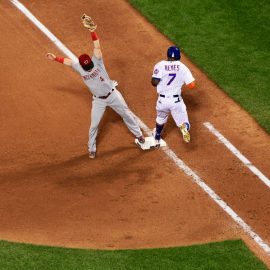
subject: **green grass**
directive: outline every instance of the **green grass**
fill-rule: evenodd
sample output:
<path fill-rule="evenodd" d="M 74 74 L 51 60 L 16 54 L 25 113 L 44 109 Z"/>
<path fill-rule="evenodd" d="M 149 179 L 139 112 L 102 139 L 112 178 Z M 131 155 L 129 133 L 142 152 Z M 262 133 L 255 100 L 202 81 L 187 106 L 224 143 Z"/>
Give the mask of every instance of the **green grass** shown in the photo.
<path fill-rule="evenodd" d="M 212 243 L 203 245 L 196 245 L 187 247 L 159 249 L 129 250 L 106 251 L 96 250 L 71 249 L 41 246 L 37 246 L 26 244 L 11 243 L 6 241 L 0 241 L 0 269 L 11 270 L 38 270 L 48 270 L 52 269 L 61 270 L 78 270 L 87 269 L 102 270 L 113 269 L 117 270 L 140 269 L 152 270 L 159 269 L 170 270 L 179 269 L 183 270 L 200 269 L 211 270 L 209 269 L 232 270 L 267 269 L 249 250 L 241 240 L 235 240 L 216 243 Z"/>
<path fill-rule="evenodd" d="M 269 55 L 270 45 L 270 0 L 262 0 L 255 2 L 251 0 L 166 0 L 129 0 L 129 2 L 141 12 L 152 23 L 171 40 L 181 48 L 190 58 L 195 63 L 230 96 L 234 99 L 256 119 L 261 126 L 270 132 L 270 59 Z M 161 55 L 165 53 L 161 50 Z"/>

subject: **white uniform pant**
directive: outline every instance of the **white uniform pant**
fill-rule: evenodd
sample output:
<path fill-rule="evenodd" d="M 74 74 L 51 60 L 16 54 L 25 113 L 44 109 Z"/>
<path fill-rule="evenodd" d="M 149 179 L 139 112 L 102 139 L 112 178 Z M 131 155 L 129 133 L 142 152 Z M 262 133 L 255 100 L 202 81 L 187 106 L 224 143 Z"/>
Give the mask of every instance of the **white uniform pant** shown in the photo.
<path fill-rule="evenodd" d="M 171 114 L 178 128 L 181 124 L 185 123 L 187 123 L 190 125 L 188 118 L 188 115 L 186 110 L 186 106 L 184 103 L 183 99 L 180 97 L 159 97 L 156 104 L 157 117 L 156 120 L 157 124 L 162 125 L 166 123 L 168 119 L 169 114 Z"/>
<path fill-rule="evenodd" d="M 119 91 L 115 89 L 106 99 L 101 99 L 93 96 L 91 116 L 91 125 L 89 131 L 89 135 L 88 148 L 89 152 L 96 152 L 96 139 L 98 132 L 98 127 L 107 106 L 111 107 L 114 111 L 120 115 L 130 131 L 137 137 L 143 136 L 138 124 L 134 118 L 124 99 Z"/>

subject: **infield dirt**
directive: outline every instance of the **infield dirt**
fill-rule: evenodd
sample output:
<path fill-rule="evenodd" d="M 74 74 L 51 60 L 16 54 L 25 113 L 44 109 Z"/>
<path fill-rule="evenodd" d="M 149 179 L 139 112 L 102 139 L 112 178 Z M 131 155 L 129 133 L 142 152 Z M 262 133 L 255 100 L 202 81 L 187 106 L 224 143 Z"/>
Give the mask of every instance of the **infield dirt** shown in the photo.
<path fill-rule="evenodd" d="M 112 110 L 107 110 L 100 129 L 97 160 L 89 160 L 86 147 L 90 117 L 91 97 L 79 76 L 67 67 L 47 61 L 46 52 L 63 55 L 34 25 L 9 2 L 0 3 L 1 54 L 0 131 L 0 218 L 0 239 L 59 246 L 113 249 L 177 246 L 236 238 L 243 238 L 252 250 L 270 266 L 269 260 L 229 217 L 187 176 L 176 167 L 160 150 L 145 152 L 140 151 L 133 142 L 133 138 L 119 117 Z M 270 243 L 270 190 L 208 132 L 203 123 L 209 120 L 227 138 L 259 169 L 266 175 L 270 176 L 270 135 L 263 131 L 252 118 L 227 96 L 192 63 L 183 55 L 182 61 L 189 66 L 197 82 L 197 90 L 184 89 L 183 95 L 188 111 L 191 124 L 191 143 L 185 145 L 172 120 L 168 121 L 164 138 L 172 150 L 190 167 L 199 174 L 210 187 L 266 241 Z M 156 92 L 150 83 L 153 65 L 165 57 L 166 48 L 172 44 L 125 1 L 111 1 L 109 8 L 106 1 L 70 1 L 65 5 L 57 1 L 23 1 L 24 5 L 75 54 L 91 52 L 92 46 L 88 32 L 81 26 L 80 15 L 84 13 L 91 15 L 97 23 L 106 66 L 111 78 L 119 81 L 119 88 L 133 112 L 150 127 L 154 127 Z"/>

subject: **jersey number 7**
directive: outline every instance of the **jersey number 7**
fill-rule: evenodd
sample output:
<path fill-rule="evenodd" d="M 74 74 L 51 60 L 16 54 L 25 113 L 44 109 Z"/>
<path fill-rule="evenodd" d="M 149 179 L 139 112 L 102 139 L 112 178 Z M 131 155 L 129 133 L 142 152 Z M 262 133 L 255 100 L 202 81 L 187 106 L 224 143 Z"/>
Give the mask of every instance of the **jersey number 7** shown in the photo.
<path fill-rule="evenodd" d="M 170 85 L 175 78 L 176 77 L 176 73 L 170 73 L 169 75 L 171 78 L 167 84 L 168 85 Z"/>

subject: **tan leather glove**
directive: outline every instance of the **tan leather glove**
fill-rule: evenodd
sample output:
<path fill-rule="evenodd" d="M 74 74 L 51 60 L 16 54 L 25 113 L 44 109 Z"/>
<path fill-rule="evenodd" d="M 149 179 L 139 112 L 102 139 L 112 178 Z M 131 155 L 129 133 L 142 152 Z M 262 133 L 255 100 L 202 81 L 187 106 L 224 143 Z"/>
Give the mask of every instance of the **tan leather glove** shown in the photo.
<path fill-rule="evenodd" d="M 93 32 L 96 30 L 97 26 L 94 22 L 91 17 L 85 14 L 84 13 L 81 17 L 82 22 L 85 28 L 89 29 L 92 33 Z"/>

